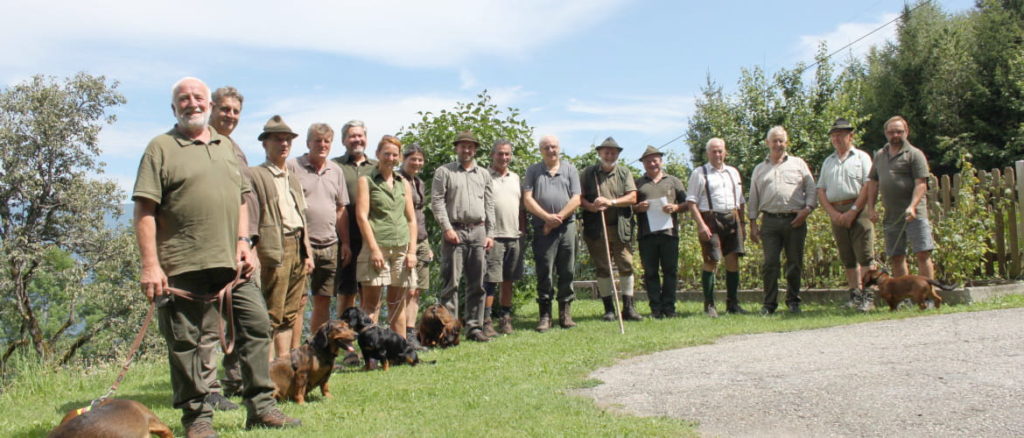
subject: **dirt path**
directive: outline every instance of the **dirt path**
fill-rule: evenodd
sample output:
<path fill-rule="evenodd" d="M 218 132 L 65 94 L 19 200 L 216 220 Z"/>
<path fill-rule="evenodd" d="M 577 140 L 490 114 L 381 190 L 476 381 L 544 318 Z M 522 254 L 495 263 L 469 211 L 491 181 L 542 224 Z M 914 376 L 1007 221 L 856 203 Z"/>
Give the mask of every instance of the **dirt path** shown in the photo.
<path fill-rule="evenodd" d="M 714 344 L 636 357 L 591 374 L 606 383 L 580 392 L 604 407 L 644 416 L 668 416 L 700 423 L 699 430 L 705 436 L 740 437 L 839 436 L 934 437 L 938 436 L 979 437 L 1024 436 L 1024 309 L 972 312 L 869 323 L 807 331 L 726 337 Z"/>

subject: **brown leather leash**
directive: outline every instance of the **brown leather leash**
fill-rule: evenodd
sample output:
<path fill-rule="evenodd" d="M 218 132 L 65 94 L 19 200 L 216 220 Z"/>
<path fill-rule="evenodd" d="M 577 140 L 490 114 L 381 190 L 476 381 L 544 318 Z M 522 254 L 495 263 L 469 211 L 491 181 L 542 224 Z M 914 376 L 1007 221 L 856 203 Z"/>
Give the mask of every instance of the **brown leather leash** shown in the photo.
<path fill-rule="evenodd" d="M 220 318 L 218 331 L 220 344 L 225 354 L 233 352 L 235 332 L 233 317 L 232 292 L 234 288 L 241 284 L 246 280 L 241 277 L 242 270 L 240 265 L 233 280 L 225 285 L 222 289 L 215 294 L 209 295 L 200 295 L 178 288 L 168 287 L 163 290 L 175 296 L 194 302 L 209 302 L 218 301 L 218 309 L 226 318 Z M 110 397 L 117 391 L 134 359 L 135 355 L 143 340 L 153 317 L 155 309 L 155 301 L 151 299 L 141 327 L 132 344 L 122 369 L 111 386 L 105 394 L 90 403 L 90 408 L 94 408 L 101 402 Z M 230 336 L 225 335 L 224 319 L 227 319 Z"/>

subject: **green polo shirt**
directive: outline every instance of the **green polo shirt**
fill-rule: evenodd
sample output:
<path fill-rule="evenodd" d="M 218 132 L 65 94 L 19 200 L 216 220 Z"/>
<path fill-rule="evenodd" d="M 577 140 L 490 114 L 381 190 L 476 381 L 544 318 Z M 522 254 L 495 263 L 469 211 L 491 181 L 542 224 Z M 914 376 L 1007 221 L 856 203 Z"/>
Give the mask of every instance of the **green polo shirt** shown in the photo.
<path fill-rule="evenodd" d="M 377 167 L 373 167 L 369 174 L 365 176 L 368 184 L 369 200 L 369 208 L 368 219 L 376 240 L 378 247 L 394 247 L 407 245 L 409 241 L 408 221 L 405 215 L 405 196 L 404 179 L 399 172 L 394 172 L 393 188 L 389 188 Z"/>
<path fill-rule="evenodd" d="M 668 204 L 681 204 L 686 202 L 686 193 L 682 182 L 677 178 L 662 172 L 662 178 L 655 182 L 646 174 L 635 180 L 635 185 L 637 189 L 637 202 L 665 197 Z M 678 236 L 678 213 L 672 213 L 673 227 L 652 233 L 647 218 L 647 212 L 637 213 L 636 219 L 639 226 L 639 238 L 655 234 L 662 234 L 670 236 Z"/>
<path fill-rule="evenodd" d="M 148 199 L 156 203 L 157 251 L 162 268 L 168 276 L 212 268 L 234 268 L 238 233 L 239 212 L 243 193 L 249 192 L 250 188 L 242 177 L 233 146 L 228 139 L 209 128 L 211 136 L 209 143 L 188 139 L 173 129 L 152 139 L 147 146 L 138 168 L 132 199 Z"/>
<path fill-rule="evenodd" d="M 336 163 L 340 166 L 343 173 L 346 187 L 348 192 L 349 208 L 353 210 L 356 203 L 357 182 L 359 177 L 367 175 L 377 167 L 377 161 L 372 159 L 368 155 L 362 163 L 358 164 L 354 163 L 354 157 L 347 153 L 343 155 L 332 159 Z"/>
<path fill-rule="evenodd" d="M 895 155 L 890 154 L 888 144 L 875 153 L 873 163 L 868 176 L 870 180 L 877 181 L 885 210 L 885 224 L 890 225 L 898 224 L 904 217 L 903 213 L 911 203 L 916 178 L 929 178 L 929 168 L 927 160 L 922 151 L 908 143 L 903 146 Z M 916 208 L 916 216 L 923 219 L 927 219 L 927 203 L 923 196 Z"/>

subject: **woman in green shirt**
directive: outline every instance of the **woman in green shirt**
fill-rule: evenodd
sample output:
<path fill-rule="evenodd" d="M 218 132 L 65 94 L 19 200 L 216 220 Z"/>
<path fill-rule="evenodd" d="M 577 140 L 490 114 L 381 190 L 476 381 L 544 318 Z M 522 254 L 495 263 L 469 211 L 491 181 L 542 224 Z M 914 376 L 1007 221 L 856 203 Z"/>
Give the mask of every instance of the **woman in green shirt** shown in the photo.
<path fill-rule="evenodd" d="M 356 274 L 361 286 L 361 307 L 376 323 L 380 308 L 381 289 L 387 286 L 389 325 L 399 336 L 406 337 L 405 298 L 415 286 L 416 244 L 417 225 L 409 181 L 394 170 L 399 163 L 401 143 L 395 136 L 385 135 L 379 143 L 376 154 L 378 161 L 377 167 L 367 175 L 360 176 L 357 184 L 356 219 L 363 238 L 363 247 L 357 259 Z"/>

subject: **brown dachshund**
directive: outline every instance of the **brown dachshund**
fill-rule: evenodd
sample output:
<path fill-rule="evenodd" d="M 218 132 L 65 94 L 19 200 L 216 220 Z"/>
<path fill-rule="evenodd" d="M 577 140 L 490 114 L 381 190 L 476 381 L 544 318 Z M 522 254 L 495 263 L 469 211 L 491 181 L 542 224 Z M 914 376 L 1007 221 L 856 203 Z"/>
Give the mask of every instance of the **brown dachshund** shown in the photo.
<path fill-rule="evenodd" d="M 334 319 L 323 324 L 306 344 L 291 350 L 290 356 L 276 358 L 270 365 L 270 376 L 275 385 L 274 397 L 278 400 L 289 399 L 303 405 L 306 396 L 313 388 L 319 386 L 322 394 L 326 399 L 331 397 L 328 387 L 328 381 L 332 373 L 336 356 L 339 350 L 354 351 L 352 344 L 356 338 L 356 332 L 345 322 Z"/>
<path fill-rule="evenodd" d="M 171 429 L 143 404 L 132 400 L 118 399 L 106 399 L 99 402 L 97 406 L 90 408 L 75 409 L 65 416 L 58 427 L 51 431 L 48 437 L 53 438 L 75 437 L 80 438 L 148 438 L 152 434 L 165 438 L 174 438 Z"/>
<path fill-rule="evenodd" d="M 423 313 L 417 328 L 418 339 L 423 347 L 438 347 L 445 348 L 458 345 L 462 326 L 461 322 L 451 314 L 449 310 L 444 306 L 439 304 L 435 304 L 426 308 Z"/>
<path fill-rule="evenodd" d="M 927 308 L 926 300 L 931 299 L 937 308 L 941 307 L 943 301 L 933 287 L 946 291 L 952 291 L 955 287 L 948 286 L 922 276 L 914 275 L 906 275 L 898 277 L 891 277 L 887 272 L 876 269 L 872 269 L 865 272 L 862 279 L 863 287 L 866 288 L 872 285 L 877 285 L 880 297 L 888 303 L 891 311 L 895 311 L 900 302 L 909 297 L 922 310 Z"/>

